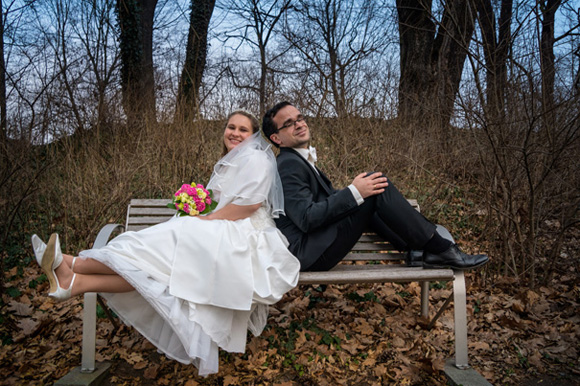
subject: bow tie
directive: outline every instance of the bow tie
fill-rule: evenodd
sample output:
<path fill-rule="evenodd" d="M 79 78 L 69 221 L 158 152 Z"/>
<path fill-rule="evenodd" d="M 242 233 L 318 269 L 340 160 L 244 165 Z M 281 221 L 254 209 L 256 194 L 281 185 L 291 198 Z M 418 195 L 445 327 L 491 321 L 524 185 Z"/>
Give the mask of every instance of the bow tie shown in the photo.
<path fill-rule="evenodd" d="M 316 150 L 314 147 L 310 146 L 308 150 L 308 160 L 314 163 L 317 161 L 317 157 Z"/>

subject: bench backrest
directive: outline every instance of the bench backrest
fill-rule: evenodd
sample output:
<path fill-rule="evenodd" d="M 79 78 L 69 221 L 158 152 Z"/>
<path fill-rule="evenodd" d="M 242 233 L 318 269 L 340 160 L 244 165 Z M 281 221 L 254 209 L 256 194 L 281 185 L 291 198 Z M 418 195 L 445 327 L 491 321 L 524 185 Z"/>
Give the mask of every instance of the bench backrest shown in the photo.
<path fill-rule="evenodd" d="M 166 221 L 175 214 L 175 210 L 167 207 L 170 199 L 132 199 L 128 207 L 125 229 L 128 231 L 137 231 L 162 222 Z M 404 259 L 404 254 L 394 249 L 392 245 L 379 236 L 371 232 L 363 234 L 350 253 L 343 260 L 358 261 L 378 260 L 381 261 L 400 260 Z M 419 212 L 419 207 L 416 200 L 409 200 L 410 204 Z"/>

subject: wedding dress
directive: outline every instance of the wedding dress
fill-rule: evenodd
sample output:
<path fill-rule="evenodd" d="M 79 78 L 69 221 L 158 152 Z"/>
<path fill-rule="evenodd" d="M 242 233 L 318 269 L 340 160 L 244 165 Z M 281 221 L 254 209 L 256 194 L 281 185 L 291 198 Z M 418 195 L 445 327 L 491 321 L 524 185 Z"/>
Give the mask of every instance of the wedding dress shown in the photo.
<path fill-rule="evenodd" d="M 137 232 L 125 232 L 114 239 L 105 247 L 80 252 L 82 258 L 92 258 L 102 262 L 126 279 L 137 291 L 115 294 L 103 293 L 107 303 L 125 323 L 134 327 L 167 356 L 185 364 L 194 363 L 202 376 L 217 372 L 219 363 L 218 348 L 231 352 L 245 352 L 247 329 L 258 336 L 266 325 L 268 305 L 276 303 L 283 295 L 298 284 L 299 261 L 287 250 L 287 240 L 275 226 L 273 217 L 283 213 L 281 188 L 273 154 L 268 145 L 257 133 L 239 145 L 217 163 L 207 188 L 212 189 L 218 204 L 217 210 L 229 203 L 240 205 L 263 204 L 251 217 L 240 220 L 203 220 L 197 217 L 174 217 L 168 221 Z"/>

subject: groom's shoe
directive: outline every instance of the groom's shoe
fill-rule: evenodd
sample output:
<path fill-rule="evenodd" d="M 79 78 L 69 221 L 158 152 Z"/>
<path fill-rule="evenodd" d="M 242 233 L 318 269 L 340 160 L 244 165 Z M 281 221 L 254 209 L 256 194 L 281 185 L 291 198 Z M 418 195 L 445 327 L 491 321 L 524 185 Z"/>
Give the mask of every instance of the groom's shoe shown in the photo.
<path fill-rule="evenodd" d="M 485 265 L 489 260 L 488 256 L 483 254 L 473 255 L 466 254 L 459 249 L 456 244 L 452 244 L 449 249 L 439 254 L 435 254 L 425 251 L 423 255 L 423 268 L 448 268 L 462 270 L 467 270 L 479 267 Z"/>
<path fill-rule="evenodd" d="M 423 265 L 423 251 L 413 250 L 409 250 L 406 254 L 405 259 L 406 265 L 410 267 L 422 267 Z"/>

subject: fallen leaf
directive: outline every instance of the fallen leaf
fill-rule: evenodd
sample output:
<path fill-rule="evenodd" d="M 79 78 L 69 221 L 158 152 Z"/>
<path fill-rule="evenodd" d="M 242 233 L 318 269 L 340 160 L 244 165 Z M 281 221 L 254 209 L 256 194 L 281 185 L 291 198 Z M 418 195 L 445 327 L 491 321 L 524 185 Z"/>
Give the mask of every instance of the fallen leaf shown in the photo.
<path fill-rule="evenodd" d="M 142 361 L 134 364 L 133 367 L 134 369 L 139 370 L 144 368 L 148 366 L 150 364 L 146 361 Z"/>
<path fill-rule="evenodd" d="M 28 316 L 32 315 L 33 311 L 33 307 L 30 305 L 15 301 L 11 301 L 9 304 L 8 308 L 9 310 L 14 312 L 15 315 L 20 316 Z"/>
<path fill-rule="evenodd" d="M 393 347 L 401 348 L 405 347 L 405 341 L 399 337 L 397 336 L 392 339 L 392 343 Z"/>
<path fill-rule="evenodd" d="M 231 375 L 227 375 L 224 377 L 223 384 L 224 386 L 233 385 L 238 385 L 240 384 L 239 377 L 236 377 Z"/>
<path fill-rule="evenodd" d="M 27 336 L 34 334 L 38 329 L 41 324 L 40 322 L 35 320 L 31 318 L 27 318 L 18 322 L 18 326 L 21 330 L 24 335 Z"/>
<path fill-rule="evenodd" d="M 144 377 L 148 379 L 156 379 L 158 374 L 159 368 L 160 366 L 156 364 L 152 364 L 154 365 L 151 365 L 146 369 L 144 373 Z"/>

